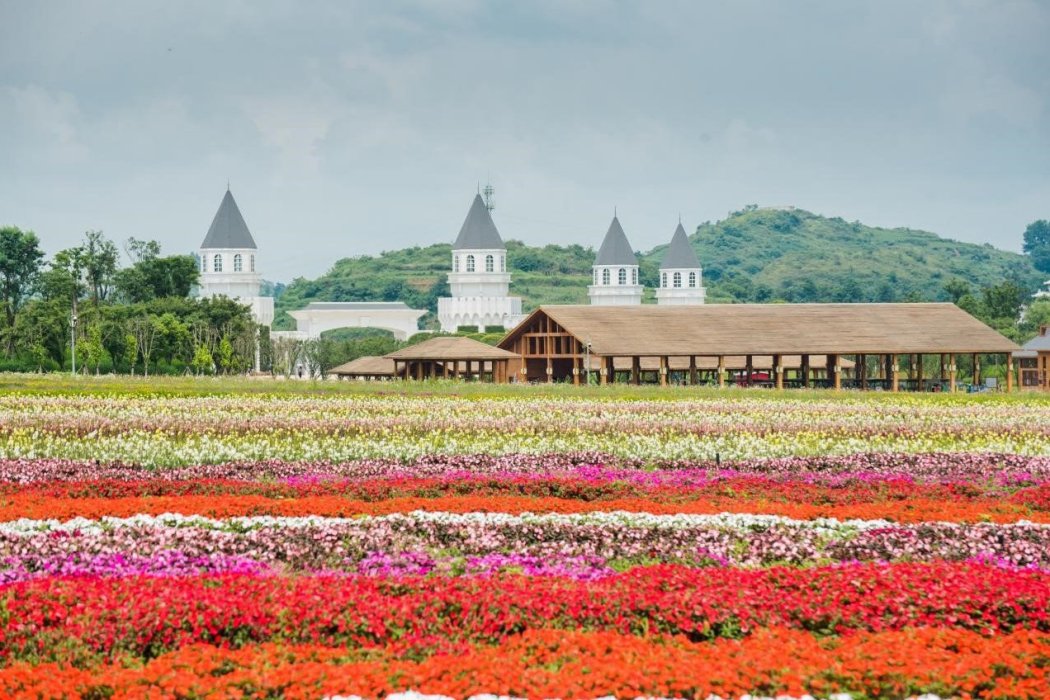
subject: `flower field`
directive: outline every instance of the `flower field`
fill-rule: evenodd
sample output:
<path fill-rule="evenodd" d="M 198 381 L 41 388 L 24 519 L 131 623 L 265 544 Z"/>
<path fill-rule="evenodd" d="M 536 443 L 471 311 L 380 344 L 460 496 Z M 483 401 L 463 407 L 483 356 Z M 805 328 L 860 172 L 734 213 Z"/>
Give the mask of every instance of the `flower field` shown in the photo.
<path fill-rule="evenodd" d="M 0 698 L 371 698 L 403 693 L 443 696 L 729 698 L 750 696 L 842 698 L 1042 698 L 1050 684 L 1050 404 L 1041 399 L 880 396 L 866 397 L 699 392 L 667 398 L 531 390 L 483 394 L 396 392 L 171 394 L 115 387 L 88 393 L 33 391 L 0 395 Z"/>

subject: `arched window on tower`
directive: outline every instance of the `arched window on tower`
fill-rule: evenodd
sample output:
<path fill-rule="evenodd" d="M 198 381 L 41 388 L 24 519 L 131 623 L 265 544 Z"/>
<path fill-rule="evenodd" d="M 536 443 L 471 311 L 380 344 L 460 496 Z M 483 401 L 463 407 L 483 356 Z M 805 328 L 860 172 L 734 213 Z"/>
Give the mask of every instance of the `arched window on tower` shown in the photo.
<path fill-rule="evenodd" d="M 256 269 L 255 266 L 255 255 L 251 253 L 250 258 L 250 272 L 254 273 Z"/>
<path fill-rule="evenodd" d="M 690 272 L 688 280 L 689 280 L 689 287 L 694 289 L 697 285 L 697 277 L 696 272 Z"/>
<path fill-rule="evenodd" d="M 235 254 L 233 261 L 233 268 L 234 272 L 243 272 L 243 260 L 241 254 Z"/>
<path fill-rule="evenodd" d="M 485 271 L 490 273 L 495 271 L 494 256 L 490 254 L 486 255 L 485 262 Z"/>
<path fill-rule="evenodd" d="M 682 288 L 682 274 L 679 272 L 673 272 L 673 288 Z"/>
<path fill-rule="evenodd" d="M 213 272 L 223 272 L 223 267 L 222 258 L 221 254 L 215 254 L 213 258 Z"/>
<path fill-rule="evenodd" d="M 636 268 L 638 267 L 632 268 L 632 285 L 638 285 L 638 268 Z"/>
<path fill-rule="evenodd" d="M 618 284 L 622 286 L 627 286 L 627 270 L 624 268 L 620 268 L 618 272 Z"/>
<path fill-rule="evenodd" d="M 470 254 L 472 255 L 467 255 L 466 260 L 466 272 L 475 272 L 475 260 L 474 255 Z"/>
<path fill-rule="evenodd" d="M 606 268 L 602 270 L 602 285 L 610 285 L 610 269 Z"/>
<path fill-rule="evenodd" d="M 453 272 L 459 273 L 460 269 L 460 259 L 459 255 L 453 255 Z"/>
<path fill-rule="evenodd" d="M 665 272 L 661 274 L 661 287 L 666 288 L 667 288 L 668 284 L 667 279 L 667 273 Z"/>
<path fill-rule="evenodd" d="M 207 261 L 206 256 L 200 256 L 200 271 L 203 273 L 207 272 Z"/>
<path fill-rule="evenodd" d="M 506 271 L 506 256 L 502 254 L 499 258 L 500 264 L 500 272 L 502 273 Z"/>

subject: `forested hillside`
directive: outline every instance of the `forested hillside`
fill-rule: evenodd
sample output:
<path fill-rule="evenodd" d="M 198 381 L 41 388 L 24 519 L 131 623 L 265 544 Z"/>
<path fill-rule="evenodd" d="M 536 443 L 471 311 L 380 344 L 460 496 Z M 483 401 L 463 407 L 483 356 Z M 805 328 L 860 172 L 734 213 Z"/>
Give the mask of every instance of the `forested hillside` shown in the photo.
<path fill-rule="evenodd" d="M 1022 290 L 1034 290 L 1043 277 L 1025 256 L 992 247 L 949 240 L 927 232 L 905 229 L 881 229 L 805 211 L 748 207 L 719 222 L 701 224 L 690 238 L 702 263 L 709 302 L 792 302 L 957 300 L 968 291 L 974 294 L 1012 279 Z M 281 312 L 302 307 L 312 301 L 401 300 L 416 308 L 436 309 L 436 299 L 448 293 L 445 277 L 449 267 L 451 245 L 440 244 L 339 260 L 328 273 L 315 280 L 297 279 L 286 287 L 277 301 L 278 327 L 292 327 L 291 319 Z M 534 247 L 508 240 L 508 263 L 513 275 L 511 292 L 523 298 L 526 310 L 545 303 L 584 303 L 595 250 L 577 245 Z M 664 246 L 641 255 L 641 278 L 651 298 Z"/>

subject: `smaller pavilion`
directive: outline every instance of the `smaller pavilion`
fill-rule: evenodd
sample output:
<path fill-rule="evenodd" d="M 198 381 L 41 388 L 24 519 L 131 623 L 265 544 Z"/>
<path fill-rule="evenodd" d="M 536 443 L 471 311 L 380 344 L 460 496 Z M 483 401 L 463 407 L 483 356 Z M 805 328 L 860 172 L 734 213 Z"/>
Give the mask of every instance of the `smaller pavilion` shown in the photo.
<path fill-rule="evenodd" d="M 1019 384 L 1022 388 L 1046 390 L 1050 391 L 1050 327 L 1042 326 L 1039 330 L 1039 335 L 1025 343 L 1020 350 L 1013 353 L 1013 358 L 1018 361 Z"/>
<path fill-rule="evenodd" d="M 394 374 L 398 377 L 417 380 L 441 378 L 470 379 L 500 383 L 509 382 L 509 362 L 520 359 L 519 355 L 469 338 L 458 336 L 442 336 L 429 339 L 421 343 L 396 351 L 384 357 L 394 362 Z"/>
<path fill-rule="evenodd" d="M 385 380 L 395 378 L 395 368 L 393 360 L 384 357 L 374 356 L 364 356 L 332 368 L 328 373 L 340 379 Z"/>

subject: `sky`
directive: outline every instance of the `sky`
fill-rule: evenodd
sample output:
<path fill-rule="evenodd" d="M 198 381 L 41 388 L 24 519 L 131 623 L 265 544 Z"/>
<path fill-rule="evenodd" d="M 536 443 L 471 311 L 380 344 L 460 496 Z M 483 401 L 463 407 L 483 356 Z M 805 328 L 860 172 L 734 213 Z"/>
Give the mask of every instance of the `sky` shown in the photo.
<path fill-rule="evenodd" d="M 609 0 L 426 1 L 122 0 L 91 2 L 0 0 L 0 223 L 36 231 L 48 253 L 77 244 L 86 230 L 101 230 L 113 240 L 157 239 L 167 253 L 192 253 L 203 239 L 228 183 L 257 242 L 262 276 L 277 282 L 320 275 L 338 258 L 454 240 L 479 184 L 495 187 L 494 219 L 505 240 L 599 246 L 615 208 L 633 246 L 641 251 L 669 241 L 680 215 L 688 230 L 748 205 L 789 206 L 885 227 L 907 226 L 1019 252 L 1025 226 L 1050 211 L 1050 0 L 850 0 L 621 1 Z"/>

